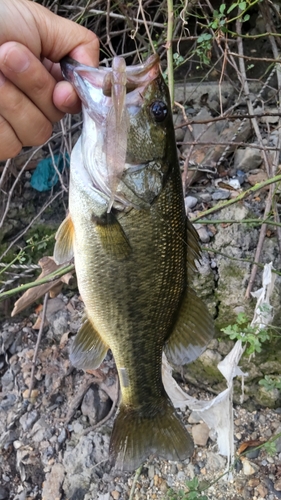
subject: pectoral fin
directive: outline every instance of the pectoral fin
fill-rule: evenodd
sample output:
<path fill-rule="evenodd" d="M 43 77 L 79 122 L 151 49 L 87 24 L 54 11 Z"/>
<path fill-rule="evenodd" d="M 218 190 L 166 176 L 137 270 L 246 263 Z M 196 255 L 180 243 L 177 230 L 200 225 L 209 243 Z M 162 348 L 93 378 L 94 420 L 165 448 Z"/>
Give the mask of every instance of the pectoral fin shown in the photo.
<path fill-rule="evenodd" d="M 122 259 L 127 257 L 131 252 L 131 248 L 127 238 L 124 232 L 120 223 L 112 213 L 107 213 L 102 217 L 97 217 L 93 214 L 92 219 L 96 226 L 96 230 L 99 235 L 101 243 L 106 253 L 110 255 L 116 259 Z"/>
<path fill-rule="evenodd" d="M 167 342 L 165 348 L 165 353 L 169 361 L 176 365 L 182 365 L 187 364 L 195 360 L 204 350 L 214 334 L 214 325 L 213 320 L 206 306 L 192 289 L 188 288 L 182 303 L 177 320 L 172 333 Z"/>
<path fill-rule="evenodd" d="M 109 347 L 105 344 L 100 336 L 93 326 L 88 318 L 82 325 L 79 331 L 74 340 L 70 356 L 71 363 L 77 368 L 86 370 L 87 369 L 95 369 L 99 367 L 106 355 Z"/>
<path fill-rule="evenodd" d="M 62 264 L 71 260 L 74 256 L 73 249 L 74 226 L 71 218 L 69 214 L 62 223 L 59 228 L 56 234 L 56 241 L 54 251 L 54 259 L 57 264 Z"/>

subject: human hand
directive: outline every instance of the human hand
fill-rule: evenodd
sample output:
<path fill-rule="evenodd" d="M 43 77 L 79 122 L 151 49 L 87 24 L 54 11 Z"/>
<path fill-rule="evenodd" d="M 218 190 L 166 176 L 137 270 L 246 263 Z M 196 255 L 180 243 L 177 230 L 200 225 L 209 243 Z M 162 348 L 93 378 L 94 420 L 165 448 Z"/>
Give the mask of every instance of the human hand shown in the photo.
<path fill-rule="evenodd" d="M 54 14 L 37 3 L 26 0 L 0 0 L 0 161 L 17 155 L 23 146 L 36 146 L 42 144 L 51 136 L 53 123 L 61 119 L 65 113 L 77 113 L 80 108 L 80 101 L 74 89 L 70 83 L 63 81 L 58 61 L 67 54 L 82 63 L 94 66 L 98 66 L 99 50 L 99 41 L 95 34 L 81 26 Z"/>

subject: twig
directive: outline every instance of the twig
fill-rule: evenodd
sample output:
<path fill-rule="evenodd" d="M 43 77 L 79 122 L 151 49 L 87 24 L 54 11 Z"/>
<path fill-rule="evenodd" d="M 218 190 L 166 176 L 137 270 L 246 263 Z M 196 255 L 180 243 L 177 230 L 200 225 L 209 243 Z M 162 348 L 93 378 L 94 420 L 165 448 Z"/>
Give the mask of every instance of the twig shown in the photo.
<path fill-rule="evenodd" d="M 173 29 L 174 19 L 173 4 L 173 0 L 167 0 L 168 15 L 167 26 L 167 40 L 165 46 L 167 50 L 167 63 L 168 79 L 168 83 L 170 95 L 171 102 L 172 108 L 174 101 L 174 82 L 173 59 L 173 49 L 172 45 Z"/>
<path fill-rule="evenodd" d="M 116 399 L 112 401 L 112 405 L 110 410 L 106 416 L 96 424 L 85 429 L 82 433 L 82 435 L 85 435 L 95 430 L 103 425 L 110 419 L 114 412 L 117 405 L 118 399 L 117 397 Z"/>
<path fill-rule="evenodd" d="M 34 384 L 34 376 L 35 372 L 36 362 L 39 346 L 41 341 L 42 335 L 44 328 L 45 319 L 46 315 L 49 293 L 46 293 L 44 297 L 43 307 L 40 327 L 36 344 L 33 358 L 32 363 L 31 380 L 30 378 L 29 390 L 27 398 L 29 401 L 31 394 Z"/>
<path fill-rule="evenodd" d="M 136 470 L 134 478 L 130 492 L 129 500 L 133 500 L 134 498 L 134 494 L 136 486 L 136 484 L 138 480 L 142 470 L 143 465 L 142 465 Z"/>

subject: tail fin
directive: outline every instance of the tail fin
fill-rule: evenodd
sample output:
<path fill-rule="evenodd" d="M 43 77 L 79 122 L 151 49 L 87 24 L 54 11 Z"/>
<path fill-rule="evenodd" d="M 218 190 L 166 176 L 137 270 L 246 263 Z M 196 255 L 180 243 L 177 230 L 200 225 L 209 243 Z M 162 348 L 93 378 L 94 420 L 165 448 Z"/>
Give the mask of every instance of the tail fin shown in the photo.
<path fill-rule="evenodd" d="M 139 411 L 129 409 L 121 403 L 113 428 L 110 444 L 110 456 L 113 460 L 115 464 L 115 469 L 132 471 L 139 467 L 150 454 L 156 454 L 166 459 L 179 461 L 183 460 L 192 455 L 193 451 L 193 441 L 176 414 L 174 408 L 169 400 L 163 398 L 162 402 L 152 411 L 146 412 L 142 412 L 141 416 Z"/>

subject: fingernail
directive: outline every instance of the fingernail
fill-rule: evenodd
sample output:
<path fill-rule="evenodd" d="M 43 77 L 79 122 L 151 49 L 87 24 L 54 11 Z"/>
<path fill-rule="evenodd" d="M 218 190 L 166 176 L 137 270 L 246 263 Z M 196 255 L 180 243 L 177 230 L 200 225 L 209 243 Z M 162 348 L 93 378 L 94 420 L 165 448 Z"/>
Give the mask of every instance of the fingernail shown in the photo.
<path fill-rule="evenodd" d="M 30 60 L 27 54 L 21 51 L 20 51 L 16 48 L 10 48 L 10 49 L 7 53 L 4 60 L 4 65 L 12 71 L 18 73 L 20 73 L 24 71 L 29 67 L 30 61 Z"/>
<path fill-rule="evenodd" d="M 0 88 L 6 81 L 6 79 L 3 73 L 0 71 Z"/>

